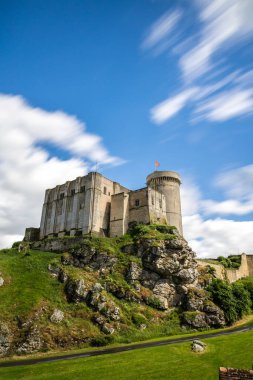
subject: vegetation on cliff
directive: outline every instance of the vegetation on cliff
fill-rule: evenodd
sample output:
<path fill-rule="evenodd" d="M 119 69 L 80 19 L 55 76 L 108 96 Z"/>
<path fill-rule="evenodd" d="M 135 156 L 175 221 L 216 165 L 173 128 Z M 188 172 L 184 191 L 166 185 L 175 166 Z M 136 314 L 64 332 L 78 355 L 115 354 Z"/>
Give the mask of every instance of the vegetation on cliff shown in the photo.
<path fill-rule="evenodd" d="M 49 239 L 34 243 L 32 248 L 19 253 L 16 244 L 13 249 L 0 251 L 0 276 L 4 281 L 0 289 L 0 355 L 20 354 L 64 348 L 81 347 L 86 345 L 99 346 L 114 342 L 130 342 L 179 333 L 185 330 L 224 326 L 225 322 L 231 323 L 250 310 L 250 304 L 243 299 L 244 308 L 234 304 L 234 299 L 247 295 L 246 284 L 234 286 L 232 290 L 213 283 L 213 272 L 207 269 L 208 280 L 200 282 L 194 253 L 173 227 L 162 225 L 137 225 L 131 229 L 130 234 L 117 238 L 83 238 Z M 226 296 L 231 290 L 233 298 L 231 304 L 235 309 L 228 314 L 223 304 Z M 209 291 L 205 288 L 210 285 Z"/>

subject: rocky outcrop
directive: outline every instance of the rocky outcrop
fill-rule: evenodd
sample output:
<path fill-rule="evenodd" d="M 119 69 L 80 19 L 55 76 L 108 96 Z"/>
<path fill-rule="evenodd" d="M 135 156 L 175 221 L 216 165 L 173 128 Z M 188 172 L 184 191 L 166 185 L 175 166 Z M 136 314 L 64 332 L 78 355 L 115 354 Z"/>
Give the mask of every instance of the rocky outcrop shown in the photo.
<path fill-rule="evenodd" d="M 6 324 L 0 322 L 0 357 L 3 357 L 7 355 L 11 347 L 12 339 L 12 335 L 10 330 Z"/>
<path fill-rule="evenodd" d="M 203 289 L 201 289 L 194 287 L 190 287 L 187 294 L 185 308 L 190 312 L 184 316 L 184 322 L 193 327 L 196 328 L 198 324 L 202 325 L 198 327 L 205 327 L 205 325 L 212 327 L 220 327 L 225 325 L 225 320 L 223 311 L 210 300 L 208 292 Z M 201 317 L 197 313 L 197 312 L 201 312 Z"/>
<path fill-rule="evenodd" d="M 128 260 L 128 266 L 123 272 L 125 280 L 115 281 L 110 277 L 119 260 L 119 256 L 95 248 L 88 242 L 84 242 L 61 256 L 62 267 L 49 267 L 50 271 L 65 285 L 64 289 L 69 302 L 84 302 L 93 310 L 99 314 L 95 322 L 106 334 L 116 328 L 109 323 L 120 321 L 120 309 L 111 298 L 111 294 L 118 299 L 139 303 L 145 303 L 160 310 L 167 310 L 180 306 L 185 312 L 182 317 L 182 324 L 192 328 L 203 328 L 221 326 L 225 324 L 223 312 L 210 300 L 207 292 L 203 290 L 198 282 L 197 262 L 194 253 L 183 238 L 177 234 L 176 238 L 170 238 L 163 240 L 148 239 L 142 238 L 136 239 L 134 243 L 125 246 L 121 249 L 127 257 L 135 256 L 135 260 Z M 91 272 L 95 271 L 99 274 L 102 283 L 87 281 L 83 278 L 71 278 L 64 270 L 62 266 L 72 266 Z"/>
<path fill-rule="evenodd" d="M 83 279 L 73 279 L 69 278 L 66 282 L 65 287 L 65 292 L 67 296 L 69 302 L 78 302 L 85 301 L 89 291 L 89 288 L 87 284 L 86 285 Z"/>
<path fill-rule="evenodd" d="M 38 330 L 37 326 L 32 326 L 26 333 L 25 339 L 24 340 L 18 347 L 16 351 L 16 353 L 20 355 L 32 353 L 39 351 L 42 345 L 42 342 L 39 330 Z"/>
<path fill-rule="evenodd" d="M 53 323 L 60 323 L 64 318 L 64 313 L 60 310 L 59 309 L 55 309 L 53 313 L 50 317 L 50 321 Z"/>
<path fill-rule="evenodd" d="M 160 308 L 165 310 L 172 307 L 179 306 L 187 293 L 189 286 L 197 283 L 197 279 L 198 273 L 196 269 L 197 263 L 195 259 L 195 255 L 184 239 L 178 236 L 176 239 L 160 241 L 155 243 L 151 240 L 147 240 L 143 239 L 134 245 L 128 246 L 127 252 L 133 254 L 135 249 L 135 254 L 141 259 L 141 263 L 131 262 L 126 275 L 126 280 L 131 284 L 138 282 L 143 286 L 149 288 L 153 293 L 153 297 L 159 302 Z"/>

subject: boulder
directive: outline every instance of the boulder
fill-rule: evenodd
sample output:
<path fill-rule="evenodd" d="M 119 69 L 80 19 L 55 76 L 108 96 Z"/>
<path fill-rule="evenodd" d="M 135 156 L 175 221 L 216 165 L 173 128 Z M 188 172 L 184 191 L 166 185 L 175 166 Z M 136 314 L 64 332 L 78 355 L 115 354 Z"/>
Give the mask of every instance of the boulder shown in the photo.
<path fill-rule="evenodd" d="M 162 309 L 166 310 L 167 309 L 176 305 L 177 301 L 175 286 L 174 285 L 169 283 L 168 280 L 163 279 L 158 281 L 157 281 L 154 288 L 153 287 L 153 292 L 155 296 L 159 301 Z"/>
<path fill-rule="evenodd" d="M 196 311 L 197 312 L 184 312 L 182 316 L 183 320 L 183 323 L 187 325 L 192 328 L 200 329 L 201 328 L 207 328 L 208 326 L 208 325 L 206 321 L 206 317 L 205 313 Z"/>
<path fill-rule="evenodd" d="M 55 309 L 53 313 L 50 317 L 50 321 L 54 323 L 60 323 L 64 318 L 64 314 L 61 310 L 57 309 Z"/>
<path fill-rule="evenodd" d="M 69 302 L 78 302 L 85 301 L 89 291 L 88 286 L 85 284 L 83 279 L 78 279 L 76 280 L 72 279 L 68 279 L 65 285 L 65 292 L 67 296 Z"/>
<path fill-rule="evenodd" d="M 199 340 L 194 340 L 191 345 L 191 348 L 193 352 L 204 352 L 206 348 L 206 344 L 203 342 Z"/>
<path fill-rule="evenodd" d="M 4 282 L 3 276 L 2 278 L 0 275 L 0 287 L 3 286 Z"/>

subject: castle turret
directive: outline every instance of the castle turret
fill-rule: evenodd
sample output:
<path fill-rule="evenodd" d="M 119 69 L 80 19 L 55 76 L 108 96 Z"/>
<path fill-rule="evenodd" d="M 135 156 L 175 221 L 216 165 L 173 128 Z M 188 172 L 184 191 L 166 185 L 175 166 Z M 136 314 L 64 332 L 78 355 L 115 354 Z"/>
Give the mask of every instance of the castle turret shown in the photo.
<path fill-rule="evenodd" d="M 174 225 L 178 230 L 180 234 L 183 234 L 182 225 L 181 207 L 180 196 L 180 185 L 181 183 L 179 174 L 175 172 L 171 171 L 155 171 L 147 176 L 147 185 L 160 192 L 165 196 L 166 202 L 166 211 L 167 221 L 169 225 Z"/>

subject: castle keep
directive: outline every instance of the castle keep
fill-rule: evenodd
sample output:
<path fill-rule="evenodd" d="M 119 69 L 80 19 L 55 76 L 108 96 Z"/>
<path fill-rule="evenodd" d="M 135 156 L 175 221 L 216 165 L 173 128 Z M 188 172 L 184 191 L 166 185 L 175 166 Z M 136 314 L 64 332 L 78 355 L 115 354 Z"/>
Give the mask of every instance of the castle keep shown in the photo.
<path fill-rule="evenodd" d="M 126 233 L 131 223 L 165 223 L 176 226 L 179 232 L 182 234 L 182 223 L 180 199 L 180 177 L 176 172 L 168 171 L 155 171 L 147 177 L 147 187 L 132 191 L 118 183 L 108 179 L 96 172 L 92 172 L 87 175 L 57 186 L 55 188 L 46 190 L 40 226 L 40 239 L 50 236 L 66 236 L 64 235 L 76 236 L 84 234 L 93 233 L 103 236 L 120 236 Z"/>

